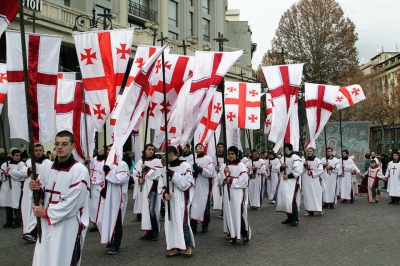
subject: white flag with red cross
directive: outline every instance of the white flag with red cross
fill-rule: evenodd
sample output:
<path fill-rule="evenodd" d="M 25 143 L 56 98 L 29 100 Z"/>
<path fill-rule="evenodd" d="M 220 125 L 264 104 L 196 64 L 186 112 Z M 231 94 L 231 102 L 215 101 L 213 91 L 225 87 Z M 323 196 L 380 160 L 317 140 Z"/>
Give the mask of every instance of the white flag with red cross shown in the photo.
<path fill-rule="evenodd" d="M 125 100 L 119 104 L 121 107 L 119 114 L 116 120 L 114 132 L 114 144 L 112 147 L 106 162 L 108 165 L 115 164 L 122 159 L 123 153 L 123 146 L 133 130 L 138 130 L 147 109 L 149 100 L 150 80 L 152 71 L 155 65 L 156 61 L 164 50 L 165 50 L 166 46 L 161 47 L 163 48 L 157 50 L 147 61 L 145 64 L 141 66 L 141 69 L 138 73 L 135 68 L 131 70 L 128 80 L 133 80 L 128 88 L 127 86 L 128 91 Z"/>
<path fill-rule="evenodd" d="M 84 32 L 74 32 L 73 35 L 85 90 L 88 92 L 87 102 L 94 119 L 94 123 L 96 131 L 102 132 L 104 124 L 115 104 L 117 95 L 123 80 L 129 59 L 134 29 L 123 29 L 108 31 Z"/>
<path fill-rule="evenodd" d="M 208 107 L 206 114 L 203 115 L 197 128 L 194 135 L 194 139 L 195 143 L 202 143 L 206 148 L 209 142 L 212 140 L 217 129 L 220 124 L 222 115 L 222 96 L 221 92 L 217 91 L 214 96 Z"/>
<path fill-rule="evenodd" d="M 261 83 L 251 83 L 235 82 L 231 82 L 225 81 L 225 111 L 226 129 L 246 128 L 247 129 L 260 129 L 260 107 L 261 87 Z"/>
<path fill-rule="evenodd" d="M 335 104 L 338 110 L 340 110 L 350 106 L 352 106 L 357 103 L 366 99 L 366 98 L 362 89 L 360 85 L 356 84 L 352 85 L 343 87 L 340 87 L 339 92 L 338 92 Z"/>
<path fill-rule="evenodd" d="M 227 146 L 228 148 L 232 146 L 236 146 L 238 149 L 238 150 L 243 152 L 243 148 L 241 142 L 240 133 L 240 129 L 238 128 L 236 129 L 231 129 L 226 131 L 227 137 Z"/>
<path fill-rule="evenodd" d="M 266 79 L 271 96 L 274 103 L 269 140 L 275 143 L 274 151 L 277 152 L 284 142 L 291 143 L 294 150 L 298 150 L 299 146 L 299 136 L 297 104 L 298 100 L 298 91 L 300 87 L 302 76 L 303 64 L 292 64 L 290 65 L 266 66 L 262 68 L 264 75 Z"/>
<path fill-rule="evenodd" d="M 0 37 L 2 36 L 3 32 L 7 29 L 8 25 L 12 22 L 18 13 L 19 9 L 19 1 L 17 0 L 0 0 Z"/>
<path fill-rule="evenodd" d="M 324 127 L 328 121 L 334 108 L 335 101 L 339 90 L 339 86 L 325 85 L 319 84 L 305 83 L 305 104 L 309 128 L 310 140 L 305 146 L 306 148 L 311 147 L 315 149 L 316 145 L 315 141 L 318 137 L 322 131 Z"/>
<path fill-rule="evenodd" d="M 26 33 L 26 42 L 29 87 L 30 102 L 29 111 L 31 113 L 33 132 L 33 142 L 42 142 L 54 140 L 55 134 L 55 127 L 54 122 L 55 118 L 54 101 L 55 90 L 57 79 L 58 65 L 62 36 L 49 35 Z M 19 31 L 14 31 L 6 30 L 7 57 L 7 65 L 8 95 L 10 132 L 11 138 L 20 138 L 29 141 L 25 91 L 21 41 L 21 36 Z"/>
<path fill-rule="evenodd" d="M 272 118 L 273 108 L 273 101 L 270 93 L 266 93 L 266 118 L 264 130 L 264 134 L 269 134 L 271 129 Z"/>
<path fill-rule="evenodd" d="M 150 88 L 150 95 L 151 97 L 149 105 L 149 128 L 158 129 L 160 125 L 164 125 L 164 112 L 167 111 L 167 119 L 169 119 L 173 110 L 176 108 L 177 99 L 181 89 L 186 81 L 193 75 L 194 57 L 165 53 L 164 54 L 165 81 L 166 97 L 166 107 L 164 107 L 164 92 L 163 83 L 162 60 L 159 58 L 153 70 Z"/>
<path fill-rule="evenodd" d="M 57 79 L 61 79 L 76 80 L 76 72 L 58 72 L 57 77 Z"/>
<path fill-rule="evenodd" d="M 4 105 L 7 94 L 8 88 L 7 76 L 6 69 L 6 64 L 0 64 L 0 114 L 1 114 L 3 106 Z"/>
<path fill-rule="evenodd" d="M 64 130 L 68 130 L 74 135 L 75 143 L 75 150 L 81 161 L 82 161 L 88 156 L 92 159 L 95 139 L 95 131 L 93 123 L 93 118 L 90 112 L 90 109 L 84 99 L 82 81 L 62 79 L 58 79 L 58 83 L 55 98 L 56 122 L 57 132 Z"/>

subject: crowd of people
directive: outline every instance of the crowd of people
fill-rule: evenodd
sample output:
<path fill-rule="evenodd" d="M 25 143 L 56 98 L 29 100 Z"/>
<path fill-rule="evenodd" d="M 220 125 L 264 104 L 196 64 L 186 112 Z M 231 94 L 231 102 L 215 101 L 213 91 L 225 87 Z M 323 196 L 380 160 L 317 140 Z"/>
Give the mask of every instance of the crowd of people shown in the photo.
<path fill-rule="evenodd" d="M 54 161 L 48 159 L 41 143 L 34 146 L 35 169 L 33 174 L 31 159 L 23 161 L 21 157 L 26 149 L 12 149 L 7 157 L 4 150 L 0 149 L 1 171 L 0 205 L 6 210 L 6 222 L 2 228 L 22 228 L 22 238 L 36 243 L 33 265 L 79 265 L 86 232 L 100 232 L 100 243 L 106 247 L 108 254 L 113 255 L 119 253 L 123 235 L 123 225 L 128 199 L 128 187 L 133 183 L 133 211 L 144 232 L 139 241 L 158 241 L 163 221 L 166 241 L 167 257 L 181 256 L 191 258 L 195 244 L 195 235 L 199 233 L 206 234 L 209 228 L 211 208 L 215 211 L 220 211 L 223 221 L 221 228 L 226 237 L 228 246 L 250 243 L 252 232 L 248 217 L 248 211 L 262 211 L 265 203 L 276 205 L 276 212 L 285 212 L 286 218 L 281 223 L 295 227 L 299 226 L 299 215 L 301 199 L 304 204 L 304 216 L 324 215 L 324 209 L 334 209 L 339 199 L 341 203 L 353 203 L 358 191 L 357 175 L 362 175 L 367 188 L 367 198 L 370 203 L 379 201 L 378 182 L 383 180 L 393 204 L 400 204 L 400 178 L 399 151 L 393 150 L 390 158 L 384 156 L 379 159 L 373 151 L 365 156 L 369 162 L 363 175 L 354 163 L 347 150 L 343 150 L 341 159 L 334 156 L 332 148 L 326 148 L 326 157 L 316 158 L 314 148 L 308 148 L 305 157 L 295 151 L 289 142 L 284 145 L 284 156 L 278 156 L 273 150 L 263 153 L 253 149 L 247 157 L 235 146 L 227 147 L 222 143 L 217 143 L 216 154 L 208 154 L 202 143 L 195 144 L 192 152 L 189 144 L 182 148 L 168 146 L 163 158 L 158 158 L 154 144 L 146 144 L 140 160 L 134 163 L 128 154 L 116 164 L 106 165 L 107 157 L 112 145 L 102 147 L 95 157 L 81 164 L 73 157 L 74 143 L 73 135 L 67 131 L 60 131 L 55 138 Z M 37 241 L 39 224 L 41 229 L 41 242 Z"/>

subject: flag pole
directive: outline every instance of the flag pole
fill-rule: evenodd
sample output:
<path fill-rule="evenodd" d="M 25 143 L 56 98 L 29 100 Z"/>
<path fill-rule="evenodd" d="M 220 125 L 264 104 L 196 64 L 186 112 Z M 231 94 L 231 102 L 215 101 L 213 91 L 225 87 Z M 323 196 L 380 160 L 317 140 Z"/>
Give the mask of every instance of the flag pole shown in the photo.
<path fill-rule="evenodd" d="M 339 124 L 340 130 L 340 139 L 341 155 L 340 153 L 341 157 L 342 164 L 343 166 L 343 159 L 342 152 L 343 148 L 342 135 L 342 117 L 341 110 L 339 110 L 339 120 L 340 126 Z"/>
<path fill-rule="evenodd" d="M 25 95 L 26 101 L 27 119 L 29 139 L 29 150 L 31 155 L 31 179 L 36 181 L 36 162 L 34 154 L 33 130 L 31 114 L 30 109 L 29 111 L 30 105 L 29 82 L 28 79 L 27 56 L 26 52 L 25 29 L 24 21 L 23 4 L 23 0 L 19 0 L 19 9 L 21 40 L 21 45 L 24 77 Z M 37 217 L 37 231 L 39 243 L 41 242 L 42 231 L 41 228 L 41 221 L 40 217 Z M 33 191 L 34 200 L 35 206 L 39 206 L 40 195 L 40 191 Z"/>
<path fill-rule="evenodd" d="M 85 140 L 86 152 L 88 154 L 84 154 L 85 158 L 84 159 L 86 164 L 86 156 L 89 156 L 89 150 L 88 137 L 87 120 L 86 106 L 85 93 L 84 86 L 83 82 L 81 82 L 82 86 L 83 108 L 83 110 L 84 116 L 83 114 L 84 120 Z M 90 188 L 89 191 L 89 197 L 92 198 L 92 192 Z M 87 164 L 88 171 L 90 172 L 90 164 Z M 90 184 L 89 185 L 90 187 Z"/>
<path fill-rule="evenodd" d="M 3 144 L 5 151 L 7 151 L 5 138 L 5 134 L 3 122 L 0 116 L 0 125 L 3 138 Z M 12 189 L 12 186 L 11 177 L 8 178 L 9 184 L 9 188 Z M 9 167 L 9 163 L 7 159 L 6 162 L 7 168 Z M 7 155 L 7 152 L 6 153 Z"/>

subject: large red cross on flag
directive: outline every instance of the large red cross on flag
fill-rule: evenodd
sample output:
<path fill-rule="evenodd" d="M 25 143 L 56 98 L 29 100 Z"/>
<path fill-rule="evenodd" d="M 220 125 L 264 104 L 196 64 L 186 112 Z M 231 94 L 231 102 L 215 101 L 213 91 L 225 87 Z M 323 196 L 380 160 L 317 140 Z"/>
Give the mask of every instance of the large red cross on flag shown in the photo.
<path fill-rule="evenodd" d="M 226 128 L 229 129 L 243 128 L 250 129 L 260 129 L 260 107 L 261 87 L 261 83 L 251 83 L 235 82 L 231 82 L 225 81 L 225 92 L 226 96 L 225 101 Z"/>
<path fill-rule="evenodd" d="M 301 81 L 302 76 L 303 64 L 293 64 L 289 65 L 271 66 L 262 67 L 262 69 L 266 79 L 270 93 L 274 103 L 271 125 L 271 130 L 269 136 L 269 140 L 275 143 L 274 151 L 277 152 L 284 142 L 290 142 L 293 146 L 294 150 L 298 150 L 299 146 L 299 136 L 297 104 L 297 96 Z"/>
<path fill-rule="evenodd" d="M 2 34 L 13 20 L 16 16 L 19 10 L 19 7 L 18 0 L 0 0 L 0 36 L 1 38 Z"/>
<path fill-rule="evenodd" d="M 7 95 L 8 85 L 6 69 L 6 64 L 0 64 L 0 115 Z"/>
<path fill-rule="evenodd" d="M 82 162 L 86 156 L 92 157 L 94 148 L 95 132 L 93 122 L 93 118 L 90 112 L 90 108 L 86 105 L 84 109 L 83 87 L 81 81 L 63 79 L 59 79 L 58 82 L 55 98 L 56 122 L 57 132 L 64 130 L 67 130 L 73 133 L 75 141 L 75 150 Z M 88 139 L 88 147 L 89 151 L 87 150 L 86 139 Z M 85 128 L 85 122 L 87 123 Z M 87 128 L 87 134 L 85 131 Z"/>
<path fill-rule="evenodd" d="M 84 86 L 88 96 L 87 101 L 93 114 L 95 129 L 101 132 L 104 124 L 116 102 L 116 97 L 120 88 L 128 63 L 133 36 L 134 28 L 129 29 L 122 29 L 109 31 L 83 32 L 76 32 L 73 34 Z"/>
<path fill-rule="evenodd" d="M 266 118 L 264 130 L 264 134 L 269 134 L 271 129 L 272 118 L 273 108 L 273 101 L 270 93 L 266 93 Z"/>
<path fill-rule="evenodd" d="M 343 87 L 340 87 L 339 91 L 337 95 L 335 104 L 338 110 L 340 110 L 353 105 L 361 101 L 366 99 L 366 98 L 362 89 L 360 85 L 356 84 L 347 86 Z"/>
<path fill-rule="evenodd" d="M 35 34 L 26 34 L 27 46 L 28 73 L 30 102 L 29 110 L 32 118 L 33 132 L 33 142 L 41 142 L 54 140 L 55 132 L 54 121 L 55 117 L 54 102 L 54 96 L 57 79 L 58 62 L 62 36 Z M 9 111 L 10 134 L 12 138 L 20 138 L 29 141 L 27 115 L 25 101 L 25 91 L 21 41 L 20 32 L 7 30 L 6 32 L 7 58 L 11 59 L 7 61 L 8 95 Z"/>
<path fill-rule="evenodd" d="M 339 86 L 323 85 L 319 84 L 305 83 L 305 102 L 307 117 L 309 128 L 310 140 L 305 146 L 306 148 L 311 147 L 315 149 L 316 147 L 315 141 L 318 137 L 322 131 L 324 127 L 328 121 L 334 108 L 334 104 L 339 90 Z"/>

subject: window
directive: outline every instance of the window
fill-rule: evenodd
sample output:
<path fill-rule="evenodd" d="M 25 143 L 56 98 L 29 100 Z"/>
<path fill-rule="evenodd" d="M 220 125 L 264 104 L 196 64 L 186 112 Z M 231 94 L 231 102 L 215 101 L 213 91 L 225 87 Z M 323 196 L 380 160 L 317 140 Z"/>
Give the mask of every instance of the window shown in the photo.
<path fill-rule="evenodd" d="M 70 0 L 58 0 L 59 3 L 66 6 L 70 6 Z"/>
<path fill-rule="evenodd" d="M 170 32 L 169 30 L 168 35 L 168 39 L 174 40 L 178 40 L 178 34 L 173 32 Z"/>
<path fill-rule="evenodd" d="M 210 21 L 206 19 L 203 18 L 202 23 L 203 36 L 203 40 L 209 42 L 210 40 Z"/>
<path fill-rule="evenodd" d="M 172 1 L 170 0 L 168 6 L 168 23 L 169 25 L 177 27 L 178 26 L 177 17 L 177 9 L 178 5 L 177 2 Z"/>
<path fill-rule="evenodd" d="M 142 26 L 141 24 L 136 22 L 132 20 L 128 20 L 128 28 L 145 28 L 143 24 Z"/>
<path fill-rule="evenodd" d="M 204 13 L 209 14 L 210 14 L 210 1 L 208 0 L 202 0 L 202 9 Z"/>
<path fill-rule="evenodd" d="M 193 31 L 193 12 L 189 12 L 189 23 L 188 36 L 194 36 Z"/>
<path fill-rule="evenodd" d="M 133 1 L 135 3 L 148 8 L 149 6 L 149 0 L 130 0 Z"/>
<path fill-rule="evenodd" d="M 193 0 L 189 0 L 189 5 L 192 6 L 193 6 Z"/>

